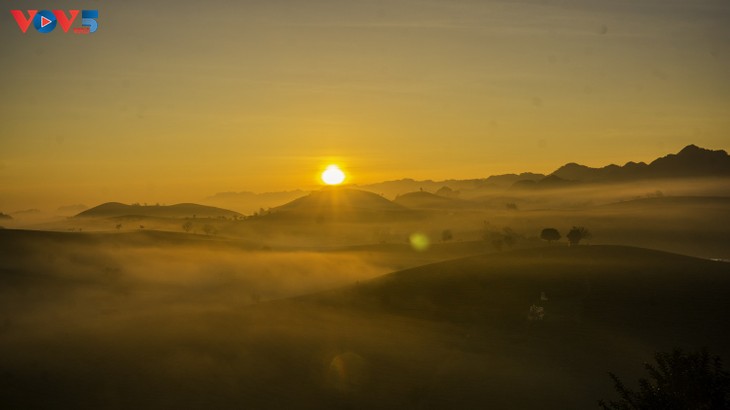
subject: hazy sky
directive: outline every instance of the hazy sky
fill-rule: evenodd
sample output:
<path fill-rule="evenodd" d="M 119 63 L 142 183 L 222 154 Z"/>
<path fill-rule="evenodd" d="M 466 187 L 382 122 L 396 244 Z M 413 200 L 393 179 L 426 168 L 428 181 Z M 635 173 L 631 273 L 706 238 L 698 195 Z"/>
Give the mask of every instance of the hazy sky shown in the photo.
<path fill-rule="evenodd" d="M 730 148 L 730 3 L 726 1 L 617 0 L 515 1 L 461 0 L 156 1 L 4 1 L 0 21 L 0 212 L 52 204 L 110 201 L 174 202 L 193 201 L 220 191 L 270 191 L 312 187 L 320 170 L 329 162 L 337 162 L 350 172 L 352 183 L 366 183 L 405 177 L 422 179 L 471 178 L 520 171 L 549 172 L 571 160 L 595 166 L 634 160 L 650 160 L 692 143 L 714 149 Z M 56 31 L 43 35 L 31 28 L 23 35 L 9 13 L 9 9 L 99 9 L 99 32 L 86 36 Z"/>

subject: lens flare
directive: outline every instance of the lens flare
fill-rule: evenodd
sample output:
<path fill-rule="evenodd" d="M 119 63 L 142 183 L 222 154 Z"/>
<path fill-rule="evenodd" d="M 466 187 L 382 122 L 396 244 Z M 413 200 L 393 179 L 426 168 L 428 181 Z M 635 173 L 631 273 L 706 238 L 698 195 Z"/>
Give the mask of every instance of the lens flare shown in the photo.
<path fill-rule="evenodd" d="M 415 250 L 421 252 L 426 251 L 430 246 L 430 241 L 428 236 L 419 232 L 417 232 L 410 235 L 409 240 L 411 247 Z"/>

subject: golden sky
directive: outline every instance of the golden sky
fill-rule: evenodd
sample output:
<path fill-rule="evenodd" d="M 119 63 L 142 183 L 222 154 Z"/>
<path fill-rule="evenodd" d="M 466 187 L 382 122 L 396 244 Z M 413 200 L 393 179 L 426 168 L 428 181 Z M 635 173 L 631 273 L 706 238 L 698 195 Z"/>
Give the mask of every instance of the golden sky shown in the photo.
<path fill-rule="evenodd" d="M 598 0 L 489 1 L 477 0 L 144 1 L 4 1 L 0 21 L 0 211 L 67 203 L 193 201 L 221 191 L 273 191 L 312 187 L 327 162 L 338 162 L 350 173 L 348 181 L 360 184 L 407 177 L 419 179 L 474 178 L 521 171 L 550 172 L 568 161 L 596 166 L 633 160 L 649 161 L 693 143 L 713 150 L 730 148 L 730 3 L 725 0 Z M 49 34 L 21 33 L 8 10 L 19 9 L 99 9 L 99 31 L 84 37 L 56 30 Z"/>

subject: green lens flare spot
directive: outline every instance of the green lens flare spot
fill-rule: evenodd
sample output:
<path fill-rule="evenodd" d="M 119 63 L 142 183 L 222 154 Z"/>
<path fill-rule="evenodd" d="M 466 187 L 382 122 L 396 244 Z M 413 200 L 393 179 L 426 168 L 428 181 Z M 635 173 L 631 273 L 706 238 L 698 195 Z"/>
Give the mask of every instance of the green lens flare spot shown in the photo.
<path fill-rule="evenodd" d="M 430 245 L 430 241 L 427 235 L 418 232 L 410 235 L 409 240 L 411 247 L 418 252 L 422 252 L 428 249 Z"/>

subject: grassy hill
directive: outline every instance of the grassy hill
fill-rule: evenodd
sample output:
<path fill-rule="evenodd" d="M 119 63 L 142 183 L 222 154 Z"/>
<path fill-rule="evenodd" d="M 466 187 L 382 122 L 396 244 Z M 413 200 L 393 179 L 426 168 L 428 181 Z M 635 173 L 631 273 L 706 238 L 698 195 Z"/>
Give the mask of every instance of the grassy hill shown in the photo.
<path fill-rule="evenodd" d="M 109 202 L 97 206 L 77 214 L 76 217 L 88 217 L 103 218 L 133 216 L 158 217 L 171 218 L 217 218 L 221 217 L 230 218 L 235 218 L 243 216 L 236 212 L 220 208 L 190 203 L 184 203 L 166 206 L 167 205 L 140 205 L 138 204 L 130 205 L 114 202 Z"/>
<path fill-rule="evenodd" d="M 596 408 L 596 400 L 614 395 L 607 372 L 613 371 L 630 381 L 642 372 L 641 363 L 659 349 L 707 347 L 713 352 L 730 358 L 730 340 L 725 319 L 730 303 L 730 264 L 643 249 L 617 246 L 584 246 L 571 248 L 554 246 L 464 258 L 404 270 L 334 290 L 245 307 L 232 307 L 219 296 L 231 288 L 207 282 L 191 282 L 187 275 L 175 282 L 176 275 L 142 286 L 120 276 L 81 280 L 78 273 L 57 277 L 47 290 L 38 276 L 25 283 L 23 273 L 4 279 L 0 336 L 0 390 L 10 407 L 73 408 L 408 408 L 579 409 Z M 542 320 L 528 320 L 530 305 L 542 305 L 545 314 Z"/>
<path fill-rule="evenodd" d="M 720 312 L 726 305 L 725 297 L 730 291 L 730 264 L 644 249 L 618 246 L 588 246 L 572 247 L 556 246 L 487 255 L 443 262 L 393 273 L 349 289 L 315 296 L 318 300 L 327 303 L 345 299 L 350 306 L 367 306 L 398 314 L 441 320 L 521 326 L 532 303 L 545 304 L 547 316 L 543 323 L 570 325 L 597 320 L 625 325 L 634 324 L 641 330 L 652 328 L 653 324 L 643 323 L 642 317 L 663 316 L 672 320 L 660 320 L 653 323 L 685 324 L 689 336 L 695 336 L 704 320 L 714 320 L 712 312 Z M 539 302 L 540 293 L 545 293 L 549 301 Z M 679 326 L 670 326 L 671 332 L 679 330 Z M 701 310 L 706 317 L 696 317 Z"/>
<path fill-rule="evenodd" d="M 475 208 L 479 206 L 477 204 L 462 200 L 440 196 L 435 194 L 423 191 L 413 192 L 401 195 L 395 198 L 394 202 L 407 208 L 416 209 L 454 209 Z"/>
<path fill-rule="evenodd" d="M 271 210 L 270 214 L 278 218 L 289 218 L 309 220 L 342 220 L 365 221 L 370 222 L 385 219 L 413 216 L 413 212 L 379 195 L 366 191 L 337 187 L 331 187 L 314 192 Z"/>
<path fill-rule="evenodd" d="M 394 273 L 344 289 L 301 298 L 299 303 L 323 306 L 358 317 L 382 315 L 420 323 L 424 337 L 445 337 L 434 326 L 445 326 L 448 337 L 442 350 L 420 342 L 411 347 L 421 362 L 412 365 L 412 390 L 421 382 L 428 385 L 423 391 L 428 403 L 466 408 L 480 408 L 486 402 L 493 408 L 592 408 L 595 398 L 612 396 L 606 372 L 615 371 L 623 375 L 637 376 L 642 360 L 650 360 L 652 351 L 669 349 L 678 346 L 693 350 L 705 346 L 726 358 L 730 358 L 730 334 L 725 331 L 725 312 L 730 306 L 730 264 L 710 261 L 645 249 L 616 246 L 583 246 L 574 248 L 550 247 L 474 257 L 434 264 Z M 541 320 L 528 320 L 528 312 L 532 304 L 544 307 L 545 317 Z M 445 359 L 458 357 L 447 375 L 436 371 Z M 414 375 L 422 371 L 430 375 L 427 382 Z"/>

